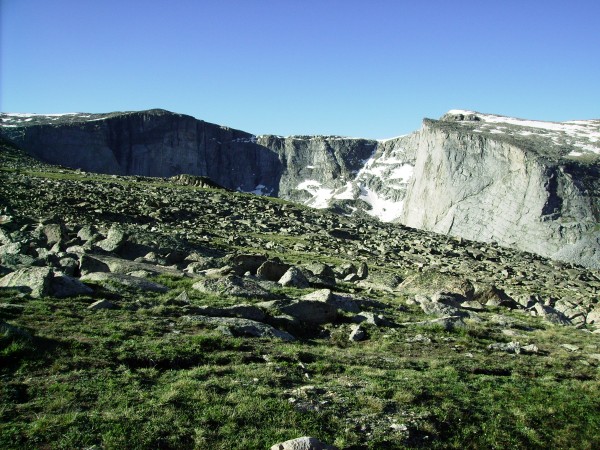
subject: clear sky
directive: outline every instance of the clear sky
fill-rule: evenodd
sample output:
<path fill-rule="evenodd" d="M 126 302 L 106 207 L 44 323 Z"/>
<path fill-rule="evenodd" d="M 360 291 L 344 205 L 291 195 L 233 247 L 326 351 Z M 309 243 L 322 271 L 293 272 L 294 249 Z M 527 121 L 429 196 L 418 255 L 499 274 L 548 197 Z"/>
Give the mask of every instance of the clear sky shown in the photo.
<path fill-rule="evenodd" d="M 437 118 L 450 109 L 459 108 L 540 120 L 600 119 L 600 1 L 596 0 L 468 0 L 51 0 L 0 0 L 0 110 L 4 112 L 103 112 L 162 108 L 258 134 L 332 134 L 383 139 L 419 129 L 422 117 Z"/>

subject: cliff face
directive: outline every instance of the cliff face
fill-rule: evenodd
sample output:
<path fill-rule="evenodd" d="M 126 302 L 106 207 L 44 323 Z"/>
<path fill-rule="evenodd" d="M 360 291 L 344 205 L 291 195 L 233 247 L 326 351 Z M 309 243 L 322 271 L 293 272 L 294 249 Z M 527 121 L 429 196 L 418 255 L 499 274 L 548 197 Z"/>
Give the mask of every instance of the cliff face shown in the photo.
<path fill-rule="evenodd" d="M 384 141 L 316 136 L 258 136 L 161 110 L 129 113 L 45 115 L 1 114 L 0 135 L 46 161 L 89 171 L 115 174 L 169 177 L 180 174 L 205 176 L 230 189 L 282 197 L 318 208 L 331 207 L 346 215 L 365 214 L 419 228 L 480 241 L 489 241 L 600 269 L 600 121 L 582 121 L 559 123 L 536 122 L 464 111 L 452 111 L 437 121 L 426 119 L 420 131 Z"/>
<path fill-rule="evenodd" d="M 531 151 L 515 140 L 455 127 L 444 122 L 426 121 L 418 141 L 414 175 L 408 188 L 404 209 L 400 221 L 409 226 L 480 241 L 490 241 L 551 257 L 580 263 L 592 267 L 600 267 L 600 233 L 598 229 L 600 184 L 598 164 L 586 164 L 565 158 L 551 159 L 543 152 Z"/>
<path fill-rule="evenodd" d="M 92 115 L 31 116 L 18 122 L 3 126 L 3 135 L 14 143 L 46 161 L 89 171 L 113 174 L 167 177 L 184 173 L 209 177 L 219 184 L 232 189 L 251 190 L 260 185 L 268 187 L 273 193 L 277 193 L 278 181 L 282 171 L 281 163 L 276 153 L 256 143 L 255 137 L 251 134 L 197 120 L 189 116 L 170 113 L 161 109 L 135 113 Z"/>

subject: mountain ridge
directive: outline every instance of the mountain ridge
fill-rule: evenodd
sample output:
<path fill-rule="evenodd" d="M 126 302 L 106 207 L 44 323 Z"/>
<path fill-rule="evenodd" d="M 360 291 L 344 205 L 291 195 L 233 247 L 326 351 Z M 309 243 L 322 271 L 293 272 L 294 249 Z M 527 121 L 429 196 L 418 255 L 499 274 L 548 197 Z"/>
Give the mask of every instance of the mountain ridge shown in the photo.
<path fill-rule="evenodd" d="M 381 140 L 324 136 L 295 136 L 255 135 L 160 109 L 146 111 L 99 114 L 76 113 L 57 115 L 1 114 L 0 134 L 18 146 L 47 161 L 85 170 L 104 173 L 168 177 L 184 173 L 206 177 L 230 189 L 284 198 L 318 208 L 331 208 L 346 215 L 365 214 L 423 229 L 486 242 L 493 242 L 600 269 L 600 235 L 598 231 L 600 204 L 600 121 L 541 122 L 462 110 L 452 110 L 437 120 L 425 118 L 421 129 L 407 135 Z"/>

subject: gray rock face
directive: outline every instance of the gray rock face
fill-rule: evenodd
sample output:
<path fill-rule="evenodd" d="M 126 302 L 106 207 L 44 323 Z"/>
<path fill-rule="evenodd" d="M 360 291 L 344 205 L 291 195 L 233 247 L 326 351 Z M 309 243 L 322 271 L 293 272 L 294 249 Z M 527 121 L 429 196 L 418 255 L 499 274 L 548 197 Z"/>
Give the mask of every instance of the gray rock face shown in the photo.
<path fill-rule="evenodd" d="M 401 222 L 409 226 L 486 242 L 494 241 L 500 244 L 554 258 L 575 262 L 596 268 L 600 267 L 600 233 L 597 229 L 600 185 L 600 167 L 598 163 L 585 164 L 566 154 L 550 155 L 544 153 L 528 139 L 483 131 L 469 124 L 462 126 L 447 122 L 426 120 L 420 133 L 414 175 L 408 188 Z M 571 154 L 578 153 L 572 149 Z"/>
<path fill-rule="evenodd" d="M 597 137 L 600 132 L 600 120 L 557 123 L 535 122 L 465 111 L 452 111 L 438 121 L 426 119 L 421 130 L 408 135 L 383 141 L 316 136 L 257 136 L 161 110 L 125 113 L 19 117 L 3 113 L 0 135 L 46 161 L 95 172 L 168 177 L 184 174 L 205 177 L 226 188 L 281 197 L 319 208 L 331 207 L 344 214 L 367 214 L 413 227 L 478 241 L 491 242 L 594 268 L 600 268 L 600 147 Z"/>

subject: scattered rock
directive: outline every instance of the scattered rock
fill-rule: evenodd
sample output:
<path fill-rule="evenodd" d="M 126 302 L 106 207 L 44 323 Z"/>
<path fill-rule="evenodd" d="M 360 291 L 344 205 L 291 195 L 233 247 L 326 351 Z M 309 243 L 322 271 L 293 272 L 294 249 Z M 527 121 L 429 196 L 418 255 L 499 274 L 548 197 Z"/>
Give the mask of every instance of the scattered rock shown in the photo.
<path fill-rule="evenodd" d="M 511 354 L 519 354 L 521 351 L 521 347 L 519 342 L 513 341 L 508 343 L 494 343 L 489 345 L 488 348 L 489 350 L 505 352 Z"/>

